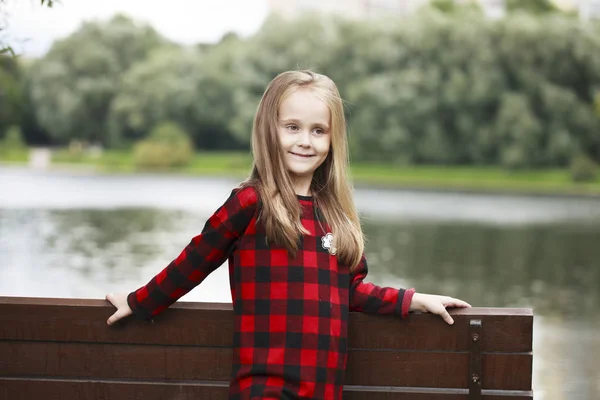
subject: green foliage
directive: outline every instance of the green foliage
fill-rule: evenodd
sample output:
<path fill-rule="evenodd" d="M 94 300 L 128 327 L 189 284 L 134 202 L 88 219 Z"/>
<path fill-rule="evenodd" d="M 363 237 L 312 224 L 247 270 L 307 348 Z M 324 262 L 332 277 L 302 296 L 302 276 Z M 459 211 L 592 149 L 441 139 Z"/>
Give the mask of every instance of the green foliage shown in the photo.
<path fill-rule="evenodd" d="M 31 96 L 40 125 L 45 128 L 57 143 L 68 143 L 71 139 L 78 138 L 86 141 L 106 144 L 108 140 L 106 123 L 111 102 L 120 89 L 123 74 L 135 63 L 144 60 L 151 50 L 163 45 L 165 41 L 150 27 L 138 24 L 124 16 L 117 16 L 106 22 L 88 22 L 68 38 L 55 42 L 47 55 L 35 65 L 31 72 Z"/>
<path fill-rule="evenodd" d="M 431 0 L 429 4 L 430 7 L 438 10 L 445 13 L 451 13 L 462 12 L 472 10 L 476 10 L 481 11 L 481 8 L 478 3 L 477 0 L 473 0 L 462 3 L 459 3 L 454 0 Z"/>
<path fill-rule="evenodd" d="M 8 128 L 4 137 L 0 142 L 0 160 L 5 161 L 12 161 L 23 162 L 27 161 L 28 155 L 28 149 L 24 141 L 20 128 L 17 126 L 12 126 Z"/>
<path fill-rule="evenodd" d="M 187 165 L 192 159 L 194 150 L 193 146 L 186 132 L 174 122 L 164 122 L 157 125 L 151 132 L 149 138 L 139 142 L 134 147 L 134 163 L 136 167 L 147 169 L 165 169 L 181 167 Z"/>
<path fill-rule="evenodd" d="M 20 126 L 23 138 L 31 145 L 48 145 L 47 136 L 43 130 L 39 128 L 35 115 L 35 110 L 31 102 L 29 92 L 30 60 L 19 58 L 6 57 L 0 56 L 0 139 L 3 137 L 9 126 Z"/>
<path fill-rule="evenodd" d="M 494 134 L 500 145 L 499 162 L 504 166 L 512 169 L 517 168 L 531 167 L 535 165 L 537 160 L 540 156 L 540 147 L 543 136 L 542 124 L 536 119 L 530 107 L 527 99 L 524 95 L 507 93 L 502 100 L 495 126 L 495 130 Z"/>
<path fill-rule="evenodd" d="M 12 126 L 8 128 L 8 129 L 3 139 L 0 143 L 1 151 L 23 151 L 27 149 L 27 147 L 23 139 L 20 127 L 16 126 Z"/>
<path fill-rule="evenodd" d="M 558 11 L 558 10 L 551 0 L 506 0 L 506 6 L 509 12 L 522 11 L 534 14 L 541 14 Z"/>
<path fill-rule="evenodd" d="M 575 182 L 591 182 L 595 181 L 597 176 L 598 170 L 598 165 L 591 159 L 587 156 L 583 154 L 579 154 L 574 157 L 570 166 L 570 171 L 571 179 Z"/>
<path fill-rule="evenodd" d="M 0 138 L 8 127 L 12 125 L 19 124 L 22 112 L 22 107 L 24 102 L 23 89 L 23 82 L 22 71 L 17 61 L 15 58 L 0 56 Z"/>
<path fill-rule="evenodd" d="M 330 76 L 338 85 L 346 106 L 352 156 L 354 161 L 374 161 L 397 164 L 498 165 L 511 170 L 569 166 L 575 154 L 583 152 L 600 162 L 600 103 L 596 92 L 600 86 L 600 24 L 585 24 L 559 13 L 547 12 L 543 1 L 532 1 L 527 12 L 519 12 L 499 21 L 488 21 L 467 5 L 441 12 L 444 2 L 437 2 L 398 24 L 397 18 L 380 18 L 377 23 L 308 14 L 293 21 L 271 15 L 256 34 L 246 39 L 229 33 L 220 42 L 185 48 L 168 44 L 151 29 L 120 16 L 105 23 L 88 23 L 73 35 L 55 44 L 47 56 L 27 72 L 33 108 L 41 126 L 49 131 L 55 144 L 68 143 L 72 138 L 125 149 L 145 137 L 161 121 L 172 121 L 188 133 L 195 147 L 202 150 L 248 148 L 253 119 L 260 98 L 268 82 L 282 70 L 309 68 Z"/>
<path fill-rule="evenodd" d="M 468 19 L 458 16 L 450 17 L 430 12 L 399 26 L 381 26 L 365 28 L 361 33 L 364 39 L 353 41 L 353 52 L 360 54 L 351 64 L 352 75 L 358 78 L 341 87 L 342 94 L 353 104 L 349 117 L 351 147 L 354 158 L 359 160 L 376 159 L 402 163 L 469 164 L 494 164 L 512 168 L 563 166 L 568 164 L 574 152 L 581 148 L 593 154 L 600 145 L 600 124 L 593 114 L 591 89 L 600 85 L 600 41 L 592 25 L 582 25 L 577 21 L 557 16 L 541 18 L 525 14 L 493 23 L 480 19 Z M 600 153 L 593 156 L 600 160 Z"/>
<path fill-rule="evenodd" d="M 203 149 L 235 148 L 234 139 L 223 123 L 234 113 L 233 100 L 235 89 L 224 74 L 211 70 L 203 63 L 202 54 L 198 51 L 187 49 L 162 49 L 152 53 L 147 61 L 134 65 L 123 77 L 123 83 L 117 95 L 112 101 L 109 116 L 111 143 L 131 142 L 145 137 L 153 126 L 162 121 L 169 120 L 177 123 L 190 133 L 196 147 Z"/>
<path fill-rule="evenodd" d="M 439 10 L 443 12 L 453 12 L 458 6 L 455 1 L 451 0 L 432 0 L 430 4 L 431 7 Z"/>

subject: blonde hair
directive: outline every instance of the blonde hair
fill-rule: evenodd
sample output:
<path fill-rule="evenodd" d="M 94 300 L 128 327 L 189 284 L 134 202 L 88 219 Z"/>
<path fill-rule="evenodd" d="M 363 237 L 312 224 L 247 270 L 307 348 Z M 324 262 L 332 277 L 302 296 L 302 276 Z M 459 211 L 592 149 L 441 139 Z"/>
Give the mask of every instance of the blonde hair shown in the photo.
<path fill-rule="evenodd" d="M 259 104 L 254 120 L 251 143 L 254 160 L 251 174 L 243 185 L 252 185 L 257 191 L 262 204 L 260 220 L 265 226 L 268 240 L 284 246 L 293 254 L 297 253 L 300 234 L 308 234 L 301 222 L 301 207 L 293 187 L 291 178 L 285 166 L 277 134 L 278 112 L 281 104 L 286 97 L 299 88 L 309 88 L 327 104 L 331 115 L 331 144 L 328 156 L 315 172 L 311 184 L 315 207 L 320 209 L 333 234 L 338 260 L 352 269 L 359 263 L 364 250 L 364 239 L 358 214 L 352 196 L 353 189 L 349 175 L 349 161 L 347 132 L 342 99 L 334 82 L 326 76 L 307 70 L 284 72 L 275 77 L 268 85 Z"/>

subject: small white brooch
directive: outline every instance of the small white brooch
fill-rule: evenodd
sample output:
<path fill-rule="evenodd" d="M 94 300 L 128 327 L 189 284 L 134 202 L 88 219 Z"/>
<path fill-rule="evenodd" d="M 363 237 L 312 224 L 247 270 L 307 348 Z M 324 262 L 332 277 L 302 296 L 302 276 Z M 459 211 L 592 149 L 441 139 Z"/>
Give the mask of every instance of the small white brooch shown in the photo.
<path fill-rule="evenodd" d="M 322 247 L 327 250 L 328 250 L 331 255 L 335 255 L 337 251 L 337 249 L 336 248 L 332 246 L 333 238 L 333 237 L 332 233 L 328 233 L 320 239 L 322 239 Z"/>

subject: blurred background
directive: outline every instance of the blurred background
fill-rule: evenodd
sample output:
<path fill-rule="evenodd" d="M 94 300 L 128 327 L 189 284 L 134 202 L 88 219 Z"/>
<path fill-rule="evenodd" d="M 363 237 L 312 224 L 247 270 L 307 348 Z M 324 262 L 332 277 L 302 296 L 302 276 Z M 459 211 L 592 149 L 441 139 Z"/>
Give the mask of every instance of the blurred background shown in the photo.
<path fill-rule="evenodd" d="M 535 308 L 534 369 L 535 399 L 600 399 L 600 168 L 600 0 L 348 0 L 96 1 L 0 0 L 0 296 L 104 298 L 106 292 L 128 292 L 141 286 L 177 256 L 239 181 L 250 172 L 249 142 L 253 115 L 266 85 L 278 72 L 306 67 L 331 76 L 345 99 L 356 201 L 364 223 L 371 282 L 460 297 L 477 306 Z M 231 302 L 227 270 L 222 267 L 181 300 Z"/>

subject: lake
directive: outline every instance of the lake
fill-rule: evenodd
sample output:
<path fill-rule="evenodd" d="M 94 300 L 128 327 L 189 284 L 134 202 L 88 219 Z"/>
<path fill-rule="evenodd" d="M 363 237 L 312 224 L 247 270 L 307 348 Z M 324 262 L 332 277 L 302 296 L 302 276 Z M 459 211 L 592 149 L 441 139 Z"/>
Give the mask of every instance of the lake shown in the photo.
<path fill-rule="evenodd" d="M 600 399 L 600 247 L 600 199 L 589 198 L 458 193 L 357 188 L 355 197 L 368 241 L 366 251 L 370 267 L 369 280 L 382 286 L 413 287 L 422 292 L 451 295 L 483 307 L 534 307 L 534 387 L 536 400 Z M 141 286 L 170 262 L 201 230 L 207 218 L 227 197 L 237 181 L 228 179 L 145 174 L 139 175 L 106 175 L 84 172 L 35 171 L 22 168 L 0 167 L 0 296 L 103 298 L 107 292 L 128 292 Z M 231 302 L 227 268 L 221 267 L 181 300 L 187 301 Z"/>

